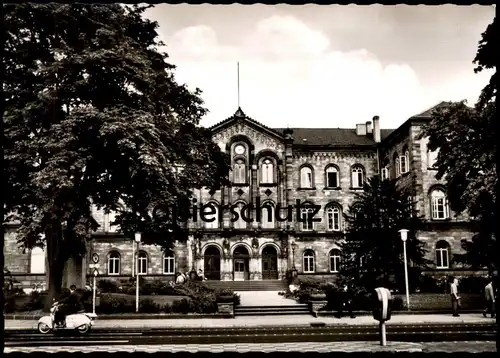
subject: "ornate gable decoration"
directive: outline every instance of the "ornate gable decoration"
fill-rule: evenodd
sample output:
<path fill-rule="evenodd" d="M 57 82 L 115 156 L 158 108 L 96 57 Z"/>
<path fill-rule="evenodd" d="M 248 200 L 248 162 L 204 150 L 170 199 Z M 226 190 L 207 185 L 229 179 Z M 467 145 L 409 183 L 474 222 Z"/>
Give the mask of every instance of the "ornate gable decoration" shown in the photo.
<path fill-rule="evenodd" d="M 264 131 L 260 131 L 254 127 L 259 127 L 260 124 L 248 118 L 239 107 L 234 116 L 225 121 L 213 127 L 220 127 L 215 129 L 213 136 L 214 141 L 218 143 L 225 143 L 232 137 L 236 135 L 244 135 L 251 139 L 255 143 L 256 147 L 263 147 L 271 149 L 277 152 L 284 152 L 284 146 L 278 138 L 273 138 L 273 136 L 264 132 L 271 130 L 262 125 Z M 227 127 L 223 125 L 227 123 Z"/>

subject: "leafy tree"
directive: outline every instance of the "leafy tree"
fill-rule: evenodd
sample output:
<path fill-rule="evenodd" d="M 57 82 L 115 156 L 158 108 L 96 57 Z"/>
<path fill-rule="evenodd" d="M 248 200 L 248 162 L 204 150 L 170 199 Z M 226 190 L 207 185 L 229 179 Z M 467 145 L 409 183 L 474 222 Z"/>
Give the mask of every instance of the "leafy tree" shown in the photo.
<path fill-rule="evenodd" d="M 399 230 L 404 228 L 409 230 L 406 244 L 408 262 L 413 264 L 413 272 L 417 272 L 419 267 L 425 266 L 428 262 L 425 258 L 425 251 L 421 242 L 415 237 L 421 222 L 414 207 L 408 198 L 409 194 L 403 189 L 398 188 L 395 180 L 380 180 L 378 176 L 373 176 L 364 186 L 364 192 L 356 194 L 355 200 L 344 215 L 348 226 L 345 240 L 341 245 L 343 257 L 341 268 L 341 278 L 353 278 L 358 285 L 370 290 L 380 285 L 387 287 L 404 287 L 404 263 L 402 242 Z"/>
<path fill-rule="evenodd" d="M 466 211 L 478 225 L 478 232 L 471 241 L 463 240 L 461 245 L 465 250 L 465 254 L 454 255 L 454 260 L 468 264 L 475 269 L 487 267 L 492 270 L 498 267 L 497 260 L 498 245 L 494 234 L 498 228 L 496 224 L 495 209 L 498 186 L 497 163 L 498 159 L 496 107 L 497 80 L 498 76 L 496 71 L 492 76 L 489 84 L 484 88 L 476 105 L 472 109 L 463 101 L 438 108 L 433 112 L 431 121 L 423 127 L 419 138 L 429 137 L 428 150 L 439 150 L 435 166 L 437 170 L 436 179 L 445 179 L 450 207 L 456 212 Z M 498 26 L 496 18 L 483 34 L 474 63 L 477 65 L 475 72 L 495 68 L 495 55 L 498 44 L 494 33 Z"/>
<path fill-rule="evenodd" d="M 142 17 L 149 5 L 122 6 L 117 4 L 45 4 L 23 3 L 4 5 L 4 91 L 5 99 L 4 122 L 4 185 L 5 209 L 4 223 L 15 219 L 19 221 L 18 240 L 23 247 L 46 246 L 49 258 L 49 288 L 50 298 L 60 292 L 64 265 L 69 257 L 85 254 L 86 242 L 97 227 L 91 211 L 92 204 L 107 211 L 118 211 L 117 223 L 126 235 L 141 230 L 145 243 L 157 243 L 167 248 L 174 239 L 186 238 L 178 224 L 153 219 L 151 213 L 154 207 L 173 204 L 190 198 L 193 189 L 207 187 L 217 189 L 225 180 L 228 169 L 226 157 L 212 140 L 210 132 L 198 126 L 200 119 L 206 112 L 198 90 L 191 92 L 174 80 L 174 67 L 166 62 L 168 56 L 157 49 L 164 44 L 157 40 L 157 24 Z"/>

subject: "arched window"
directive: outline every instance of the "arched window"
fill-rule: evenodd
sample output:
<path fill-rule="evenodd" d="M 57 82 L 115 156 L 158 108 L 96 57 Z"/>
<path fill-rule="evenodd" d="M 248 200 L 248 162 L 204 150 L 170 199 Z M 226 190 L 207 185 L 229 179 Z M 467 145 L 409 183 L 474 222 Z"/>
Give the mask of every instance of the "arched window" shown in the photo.
<path fill-rule="evenodd" d="M 430 193 L 431 209 L 431 218 L 434 220 L 442 220 L 447 219 L 449 214 L 448 211 L 448 206 L 445 192 L 441 189 L 435 189 Z"/>
<path fill-rule="evenodd" d="M 120 255 L 117 251 L 113 251 L 109 253 L 108 258 L 108 275 L 119 275 L 120 273 Z"/>
<path fill-rule="evenodd" d="M 333 231 L 340 231 L 341 229 L 341 212 L 340 208 L 336 205 L 332 205 L 327 208 L 326 212 L 327 226 L 328 230 Z"/>
<path fill-rule="evenodd" d="M 204 223 L 205 228 L 210 229 L 217 229 L 219 226 L 219 208 L 216 202 L 210 202 L 209 204 L 208 202 L 206 207 L 202 207 L 203 212 L 205 213 L 203 219 L 202 219 Z"/>
<path fill-rule="evenodd" d="M 314 213 L 314 209 L 311 207 L 302 207 L 301 210 L 302 230 L 306 231 L 310 231 L 314 229 L 314 223 L 312 220 L 312 216 Z"/>
<path fill-rule="evenodd" d="M 33 247 L 30 252 L 30 273 L 35 274 L 41 274 L 45 273 L 45 263 L 46 259 L 45 254 L 45 250 L 39 247 Z"/>
<path fill-rule="evenodd" d="M 408 172 L 409 170 L 409 153 L 408 149 L 405 148 L 403 151 L 403 155 L 400 156 L 400 162 L 399 160 L 400 168 L 399 170 L 400 174 L 404 174 Z"/>
<path fill-rule="evenodd" d="M 436 247 L 436 268 L 439 269 L 448 269 L 449 267 L 449 245 L 446 241 L 442 240 L 437 242 Z"/>
<path fill-rule="evenodd" d="M 261 211 L 261 215 L 260 220 L 262 228 L 271 229 L 275 228 L 275 210 L 273 204 L 269 202 L 267 202 L 262 205 Z"/>
<path fill-rule="evenodd" d="M 273 183 L 274 181 L 274 172 L 273 168 L 274 168 L 272 160 L 268 158 L 266 158 L 262 161 L 261 168 L 261 183 L 267 184 L 268 183 Z"/>
<path fill-rule="evenodd" d="M 313 172 L 311 168 L 306 166 L 305 166 L 300 169 L 300 187 L 303 188 L 312 188 L 313 186 Z"/>
<path fill-rule="evenodd" d="M 233 182 L 238 184 L 242 184 L 246 183 L 246 164 L 244 160 L 242 159 L 237 159 L 235 162 L 233 172 Z"/>
<path fill-rule="evenodd" d="M 166 274 L 174 274 L 175 272 L 175 257 L 172 251 L 168 250 L 170 251 L 165 252 L 163 256 L 163 273 Z"/>
<path fill-rule="evenodd" d="M 341 254 L 340 250 L 336 249 L 332 249 L 330 252 L 330 272 L 339 272 L 340 270 L 340 266 Z"/>
<path fill-rule="evenodd" d="M 364 171 L 362 167 L 358 165 L 357 165 L 353 167 L 352 168 L 352 187 L 355 188 L 362 188 L 364 184 Z"/>
<path fill-rule="evenodd" d="M 137 263 L 138 273 L 140 275 L 146 275 L 148 271 L 148 259 L 147 255 L 144 251 L 140 251 L 138 254 L 138 265 Z"/>
<path fill-rule="evenodd" d="M 308 249 L 304 252 L 303 257 L 303 272 L 306 273 L 314 273 L 315 271 L 315 264 L 314 259 L 315 261 L 314 253 L 313 251 Z"/>
<path fill-rule="evenodd" d="M 339 173 L 337 168 L 333 166 L 329 166 L 326 170 L 326 186 L 329 188 L 335 188 L 339 187 Z"/>
<path fill-rule="evenodd" d="M 246 216 L 248 218 L 251 214 L 248 209 L 243 211 L 244 206 L 246 205 L 243 203 L 239 203 L 234 206 L 234 211 L 237 215 L 237 219 L 237 220 L 233 221 L 233 224 L 235 229 L 245 229 L 247 228 L 247 224 L 243 217 L 242 218 L 242 214 Z M 232 215 L 232 220 L 234 220 L 236 217 L 235 215 Z"/>

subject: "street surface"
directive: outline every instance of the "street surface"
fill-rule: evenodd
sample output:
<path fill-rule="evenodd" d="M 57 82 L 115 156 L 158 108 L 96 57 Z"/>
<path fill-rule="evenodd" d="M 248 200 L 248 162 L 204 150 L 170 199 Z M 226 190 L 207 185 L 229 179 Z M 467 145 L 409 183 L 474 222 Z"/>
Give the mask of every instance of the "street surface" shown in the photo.
<path fill-rule="evenodd" d="M 315 342 L 376 341 L 380 340 L 379 327 L 372 325 L 354 325 L 350 326 L 300 327 L 246 327 L 204 328 L 118 329 L 113 330 L 97 328 L 86 334 L 81 335 L 73 331 L 60 331 L 55 333 L 43 334 L 29 330 L 9 330 L 4 333 L 5 347 L 20 346 L 24 347 L 35 346 L 61 346 L 68 345 L 77 346 L 100 345 L 155 345 L 167 344 L 171 345 L 196 343 L 200 344 L 216 344 L 280 343 Z M 428 324 L 392 325 L 387 327 L 387 340 L 402 342 L 464 341 L 490 341 L 495 339 L 496 331 L 496 325 L 492 323 L 482 324 L 441 324 Z"/>
<path fill-rule="evenodd" d="M 462 352 L 473 353 L 496 352 L 496 343 L 489 341 L 470 341 L 468 342 L 430 342 L 424 343 L 390 342 L 384 347 L 376 342 L 324 342 L 320 344 L 314 342 L 298 343 L 255 343 L 239 344 L 235 343 L 221 344 L 195 344 L 173 345 L 164 344 L 158 345 L 144 345 L 138 346 L 132 345 L 80 346 L 74 347 L 70 346 L 58 347 L 4 347 L 4 353 L 21 352 L 29 353 L 34 352 L 45 352 L 49 353 L 60 352 L 109 352 L 113 353 L 120 352 L 146 352 L 150 353 L 161 352 L 193 352 L 210 352 L 214 353 L 231 352 L 243 353 L 252 352 L 318 352 L 322 353 L 341 352 L 445 352 L 449 353 Z"/>

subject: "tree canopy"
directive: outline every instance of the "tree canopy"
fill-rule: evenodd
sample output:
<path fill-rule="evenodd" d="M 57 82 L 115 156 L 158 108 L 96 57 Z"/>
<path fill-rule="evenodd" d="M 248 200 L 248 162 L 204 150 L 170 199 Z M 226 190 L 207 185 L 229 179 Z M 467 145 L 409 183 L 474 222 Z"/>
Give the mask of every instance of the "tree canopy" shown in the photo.
<path fill-rule="evenodd" d="M 495 211 L 496 200 L 498 193 L 497 153 L 498 149 L 498 135 L 496 113 L 497 73 L 495 72 L 483 90 L 475 107 L 470 107 L 463 101 L 438 108 L 432 114 L 431 121 L 422 128 L 420 138 L 429 137 L 428 150 L 439 150 L 435 166 L 437 168 L 436 179 L 444 178 L 450 207 L 457 213 L 465 211 L 478 223 L 478 232 L 471 241 L 463 240 L 462 245 L 466 253 L 454 255 L 456 260 L 470 265 L 474 268 L 488 267 L 494 270 L 498 248 L 494 234 L 498 228 L 496 224 Z M 498 43 L 494 32 L 498 27 L 496 17 L 482 35 L 477 54 L 474 60 L 476 72 L 495 68 L 495 54 Z"/>
<path fill-rule="evenodd" d="M 360 286 L 370 289 L 380 285 L 387 287 L 404 287 L 404 279 L 401 275 L 404 271 L 403 246 L 399 229 L 409 229 L 407 243 L 407 259 L 415 266 L 425 266 L 428 262 L 425 258 L 425 250 L 422 243 L 417 239 L 416 233 L 422 223 L 407 192 L 403 189 L 397 187 L 396 180 L 380 180 L 378 176 L 373 176 L 364 186 L 364 191 L 356 194 L 356 198 L 344 215 L 347 225 L 346 239 L 341 243 L 342 255 L 341 276 L 354 278 Z"/>
<path fill-rule="evenodd" d="M 60 290 L 62 268 L 69 256 L 85 253 L 85 241 L 96 227 L 91 210 L 92 204 L 107 211 L 118 211 L 117 222 L 126 235 L 138 230 L 145 233 L 144 240 L 167 247 L 178 232 L 178 228 L 153 220 L 151 213 L 153 206 L 174 204 L 191 196 L 194 189 L 207 187 L 217 189 L 227 176 L 228 160 L 211 138 L 210 131 L 199 126 L 199 121 L 206 112 L 198 89 L 193 93 L 174 79 L 174 67 L 167 62 L 167 54 L 160 51 L 157 30 L 158 24 L 142 17 L 149 5 L 122 6 L 118 4 L 22 4 L 4 4 L 4 77 L 3 87 L 5 99 L 4 120 L 4 191 L 6 216 L 4 222 L 16 219 L 20 222 L 17 239 L 26 247 L 47 245 L 50 266 L 51 289 Z"/>

